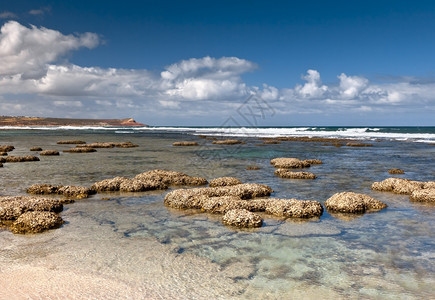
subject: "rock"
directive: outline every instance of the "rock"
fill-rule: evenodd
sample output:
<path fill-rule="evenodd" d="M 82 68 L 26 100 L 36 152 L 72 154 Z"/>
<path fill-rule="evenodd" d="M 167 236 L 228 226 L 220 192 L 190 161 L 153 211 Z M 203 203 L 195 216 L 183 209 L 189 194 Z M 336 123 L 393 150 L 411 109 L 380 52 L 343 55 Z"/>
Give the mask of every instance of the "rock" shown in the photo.
<path fill-rule="evenodd" d="M 260 167 L 256 166 L 248 166 L 247 165 L 246 170 L 257 170 L 262 169 Z"/>
<path fill-rule="evenodd" d="M 195 186 L 204 185 L 208 183 L 206 179 L 202 177 L 193 177 L 181 172 L 171 171 L 156 169 L 139 174 L 134 177 L 134 179 L 141 180 L 156 180 L 161 182 L 166 185 L 176 185 L 183 186 L 181 185 Z"/>
<path fill-rule="evenodd" d="M 56 150 L 43 150 L 45 151 L 41 151 L 40 154 L 42 156 L 58 156 L 59 154 L 60 153 Z"/>
<path fill-rule="evenodd" d="M 270 162 L 274 167 L 279 168 L 289 169 L 290 168 L 303 168 L 310 167 L 310 165 L 308 162 L 302 161 L 296 158 L 275 158 L 270 161 Z"/>
<path fill-rule="evenodd" d="M 200 145 L 196 142 L 188 141 L 183 141 L 179 142 L 175 142 L 171 145 L 176 146 L 198 146 Z"/>
<path fill-rule="evenodd" d="M 325 201 L 325 207 L 329 210 L 334 212 L 349 213 L 363 213 L 370 210 L 380 210 L 388 206 L 382 202 L 367 195 L 363 194 L 356 193 L 350 192 L 342 192 L 335 194 Z"/>
<path fill-rule="evenodd" d="M 10 145 L 0 145 L 0 152 L 9 152 L 14 150 L 15 148 L 14 146 Z"/>
<path fill-rule="evenodd" d="M 55 199 L 44 198 L 24 196 L 0 196 L 0 220 L 15 220 L 22 214 L 29 211 L 43 211 L 60 212 L 63 210 L 63 206 L 61 202 Z"/>
<path fill-rule="evenodd" d="M 121 143 L 115 142 L 95 142 L 97 143 L 85 144 L 78 145 L 75 147 L 80 148 L 112 148 L 116 147 L 121 148 L 130 148 L 137 147 L 139 146 L 130 142 L 119 142 Z"/>
<path fill-rule="evenodd" d="M 311 165 L 316 164 L 324 164 L 322 163 L 324 162 L 319 159 L 306 159 L 302 161 Z"/>
<path fill-rule="evenodd" d="M 209 186 L 211 187 L 226 186 L 230 186 L 239 184 L 243 183 L 238 179 L 233 177 L 220 177 L 222 178 L 217 178 L 210 181 Z"/>
<path fill-rule="evenodd" d="M 30 151 L 40 151 L 44 150 L 40 147 L 34 147 L 30 148 Z"/>
<path fill-rule="evenodd" d="M 200 200 L 196 205 L 200 205 L 202 210 L 209 213 L 220 214 L 224 214 L 230 210 L 237 209 L 245 209 L 249 210 L 249 200 L 243 200 L 236 196 L 223 196 L 219 197 L 205 197 Z"/>
<path fill-rule="evenodd" d="M 346 143 L 346 146 L 351 147 L 370 147 L 374 146 L 372 144 L 362 143 L 352 142 L 348 142 L 350 143 Z"/>
<path fill-rule="evenodd" d="M 424 184 L 423 188 L 426 189 L 433 189 L 431 188 L 435 189 L 435 181 L 427 181 L 429 182 L 424 182 Z"/>
<path fill-rule="evenodd" d="M 19 216 L 16 221 L 12 223 L 11 230 L 12 232 L 21 234 L 30 233 L 39 233 L 51 229 L 59 228 L 64 222 L 61 217 L 57 214 L 52 212 L 44 211 L 29 211 Z"/>
<path fill-rule="evenodd" d="M 5 162 L 27 162 L 36 161 L 40 161 L 40 159 L 38 157 L 29 155 L 27 156 L 9 156 L 5 158 Z"/>
<path fill-rule="evenodd" d="M 64 152 L 71 153 L 87 153 L 96 152 L 97 150 L 93 148 L 89 148 L 85 147 L 79 148 L 75 147 L 77 148 L 73 148 L 66 150 L 62 151 Z"/>
<path fill-rule="evenodd" d="M 77 140 L 60 140 L 62 141 L 58 141 L 57 144 L 86 144 L 86 142 L 85 141 Z"/>
<path fill-rule="evenodd" d="M 139 145 L 131 143 L 132 142 L 123 142 L 121 143 L 115 143 L 115 147 L 122 148 L 130 148 L 139 147 Z"/>
<path fill-rule="evenodd" d="M 287 199 L 270 199 L 266 204 L 265 212 L 280 217 L 303 218 L 320 217 L 323 213 L 323 208 L 319 201 L 314 201 L 307 200 Z"/>
<path fill-rule="evenodd" d="M 240 184 L 232 186 L 214 187 L 187 189 L 180 189 L 169 192 L 165 197 L 164 202 L 167 206 L 180 209 L 195 208 L 201 208 L 201 202 L 204 198 L 228 196 L 234 196 L 243 199 L 252 199 L 252 198 L 269 196 L 274 191 L 266 185 L 258 184 L 247 184 Z"/>
<path fill-rule="evenodd" d="M 263 144 L 280 144 L 281 142 L 277 140 L 265 140 L 264 139 Z"/>
<path fill-rule="evenodd" d="M 388 170 L 388 173 L 391 174 L 403 174 L 405 173 L 404 170 L 398 169 L 392 169 Z"/>
<path fill-rule="evenodd" d="M 384 180 L 380 182 L 374 182 L 371 187 L 373 190 L 382 191 L 386 191 L 401 194 L 406 194 L 410 195 L 414 190 L 424 189 L 425 182 L 414 181 L 407 179 L 391 177 Z"/>
<path fill-rule="evenodd" d="M 168 188 L 168 186 L 158 180 L 147 180 L 131 179 L 127 179 L 123 181 L 122 181 L 119 187 L 119 190 L 123 192 L 138 192 L 154 190 L 163 190 Z"/>
<path fill-rule="evenodd" d="M 8 153 L 6 152 L 0 152 L 0 156 L 8 156 Z"/>
<path fill-rule="evenodd" d="M 0 167 L 3 167 L 3 165 L 4 164 L 0 163 Z"/>
<path fill-rule="evenodd" d="M 290 171 L 287 169 L 278 169 L 273 173 L 277 176 L 282 177 L 280 178 L 299 179 L 315 179 L 317 176 L 315 174 L 308 172 L 294 172 Z"/>
<path fill-rule="evenodd" d="M 428 189 L 419 190 L 415 190 L 411 193 L 410 197 L 410 201 L 419 202 L 426 202 L 435 203 L 435 188 L 426 188 Z"/>
<path fill-rule="evenodd" d="M 237 227 L 244 228 L 248 228 L 261 227 L 263 223 L 263 221 L 261 217 L 256 214 L 255 214 L 244 209 L 234 209 L 229 211 L 224 215 L 222 220 L 225 225 L 235 226 Z"/>
<path fill-rule="evenodd" d="M 94 183 L 90 188 L 98 192 L 113 191 L 119 191 L 121 185 L 124 181 L 129 180 L 128 178 L 124 177 L 119 177 L 118 175 L 118 177 L 107 179 Z"/>
<path fill-rule="evenodd" d="M 212 144 L 229 145 L 242 144 L 243 142 L 238 140 L 232 139 L 227 139 L 225 140 L 217 140 L 212 142 Z"/>
<path fill-rule="evenodd" d="M 93 194 L 95 194 L 95 190 L 86 187 L 74 186 L 67 185 L 67 186 L 60 185 L 38 184 L 34 184 L 25 191 L 30 194 L 41 194 L 45 195 L 52 194 L 62 195 L 68 198 L 72 198 L 77 199 L 86 198 Z"/>

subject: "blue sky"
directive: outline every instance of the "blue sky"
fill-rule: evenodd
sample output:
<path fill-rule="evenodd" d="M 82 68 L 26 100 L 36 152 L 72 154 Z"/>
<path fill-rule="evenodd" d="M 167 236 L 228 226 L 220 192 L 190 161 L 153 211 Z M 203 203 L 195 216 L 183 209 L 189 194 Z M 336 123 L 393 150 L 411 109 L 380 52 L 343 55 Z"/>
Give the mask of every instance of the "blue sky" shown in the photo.
<path fill-rule="evenodd" d="M 435 125 L 435 1 L 314 1 L 60 1 L 2 1 L 0 5 L 0 115 L 18 115 L 97 118 L 115 118 L 132 117 L 142 122 L 154 125 L 219 125 L 235 114 L 250 96 L 254 95 L 273 109 L 274 113 L 257 125 L 303 126 L 308 125 L 352 125 L 356 126 L 385 125 Z"/>

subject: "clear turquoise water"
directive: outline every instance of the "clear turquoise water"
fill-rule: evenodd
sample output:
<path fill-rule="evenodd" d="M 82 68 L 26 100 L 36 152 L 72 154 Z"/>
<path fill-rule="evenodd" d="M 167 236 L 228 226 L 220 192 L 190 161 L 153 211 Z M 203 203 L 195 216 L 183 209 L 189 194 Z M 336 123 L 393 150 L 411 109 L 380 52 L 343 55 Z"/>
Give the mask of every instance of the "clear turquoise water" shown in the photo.
<path fill-rule="evenodd" d="M 179 171 L 195 176 L 203 176 L 210 180 L 222 176 L 234 176 L 245 182 L 265 183 L 274 189 L 272 197 L 317 200 L 322 203 L 336 192 L 350 191 L 368 194 L 388 204 L 388 209 L 355 217 L 332 215 L 326 212 L 321 218 L 307 221 L 278 219 L 264 214 L 265 226 L 254 230 L 237 230 L 222 226 L 220 216 L 168 209 L 163 204 L 164 192 L 100 194 L 67 206 L 61 216 L 68 222 L 58 230 L 36 236 L 15 236 L 6 231 L 0 231 L 0 272 L 11 265 L 29 265 L 28 257 L 46 267 L 54 261 L 73 270 L 114 276 L 133 286 L 142 284 L 159 292 L 162 298 L 230 298 L 245 299 L 256 297 L 262 299 L 305 298 L 434 299 L 435 269 L 435 206 L 409 202 L 408 196 L 371 191 L 371 184 L 389 177 L 388 168 L 402 168 L 406 174 L 395 176 L 424 181 L 435 180 L 435 146 L 423 143 L 383 140 L 373 143 L 374 147 L 360 148 L 326 146 L 321 143 L 287 142 L 264 146 L 256 137 L 245 138 L 246 145 L 218 146 L 206 140 L 181 132 L 155 132 L 60 130 L 47 131 L 31 130 L 2 130 L 0 134 L 0 145 L 11 144 L 16 148 L 10 155 L 27 155 L 34 146 L 61 151 L 71 146 L 55 144 L 60 139 L 81 139 L 88 142 L 131 141 L 141 147 L 130 149 L 99 149 L 97 153 L 81 154 L 61 153 L 60 157 L 42 157 L 40 162 L 6 164 L 0 170 L 0 195 L 23 195 L 27 186 L 36 183 L 65 184 L 89 186 L 96 181 L 117 176 L 131 177 L 142 172 L 156 168 Z M 312 181 L 282 179 L 274 176 L 269 160 L 275 157 L 319 158 L 325 163 L 309 169 L 319 177 Z M 200 142 L 201 147 L 172 147 L 172 141 L 193 140 Z M 166 255 L 145 256 L 139 249 L 158 249 Z M 175 257 L 186 257 L 186 262 L 173 263 L 169 269 L 164 267 Z M 245 170 L 250 165 L 260 166 L 261 170 Z M 100 241 L 104 246 L 96 248 L 92 241 Z M 182 276 L 168 276 L 171 272 Z M 151 273 L 154 285 L 150 284 Z"/>

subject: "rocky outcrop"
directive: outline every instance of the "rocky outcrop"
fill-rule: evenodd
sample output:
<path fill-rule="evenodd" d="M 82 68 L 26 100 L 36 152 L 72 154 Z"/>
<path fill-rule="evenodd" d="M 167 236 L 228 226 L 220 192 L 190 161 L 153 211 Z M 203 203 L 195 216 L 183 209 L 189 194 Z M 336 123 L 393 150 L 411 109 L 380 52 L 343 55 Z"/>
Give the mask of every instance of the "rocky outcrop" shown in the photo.
<path fill-rule="evenodd" d="M 303 168 L 310 167 L 309 163 L 296 158 L 275 158 L 270 161 L 270 162 L 274 167 L 279 168 L 287 169 L 296 168 Z"/>
<path fill-rule="evenodd" d="M 166 189 L 171 185 L 188 186 L 195 186 L 207 184 L 207 179 L 200 177 L 193 177 L 181 172 L 161 170 L 158 169 L 145 172 L 137 175 L 132 179 L 124 177 L 116 177 L 112 179 L 106 179 L 102 181 L 94 183 L 91 188 L 97 191 L 114 191 L 137 192 L 153 190 Z"/>
<path fill-rule="evenodd" d="M 43 150 L 45 151 L 41 151 L 40 154 L 42 156 L 56 156 L 60 155 L 59 152 L 60 151 L 54 150 Z"/>
<path fill-rule="evenodd" d="M 228 139 L 224 140 L 216 140 L 211 143 L 213 144 L 226 145 L 230 145 L 241 144 L 244 142 L 238 140 L 232 139 Z"/>
<path fill-rule="evenodd" d="M 30 151 L 40 151 L 44 150 L 40 147 L 34 147 L 30 148 Z"/>
<path fill-rule="evenodd" d="M 25 162 L 40 161 L 40 159 L 38 157 L 30 155 L 26 155 L 28 156 L 8 156 L 4 158 L 0 158 L 0 162 Z"/>
<path fill-rule="evenodd" d="M 0 145 L 0 152 L 10 152 L 14 150 L 15 148 L 14 146 L 10 145 Z"/>
<path fill-rule="evenodd" d="M 31 211 L 23 214 L 18 217 L 16 221 L 13 222 L 10 228 L 13 233 L 19 234 L 34 233 L 39 233 L 51 229 L 59 228 L 64 222 L 61 217 L 57 214 L 52 212 L 46 211 Z"/>
<path fill-rule="evenodd" d="M 305 218 L 320 217 L 323 213 L 323 208 L 319 201 L 314 201 L 306 200 L 288 199 L 272 199 L 266 203 L 266 207 L 265 212 L 277 216 L 283 217 L 298 218 Z"/>
<path fill-rule="evenodd" d="M 175 142 L 171 145 L 176 146 L 198 146 L 200 145 L 196 142 L 190 141 L 182 141 L 178 142 Z"/>
<path fill-rule="evenodd" d="M 240 180 L 234 177 L 219 177 L 221 178 L 217 178 L 210 181 L 209 186 L 211 187 L 226 186 L 230 186 L 239 184 L 243 183 Z"/>
<path fill-rule="evenodd" d="M 323 161 L 319 159 L 306 159 L 302 161 L 311 165 L 319 164 L 323 164 Z"/>
<path fill-rule="evenodd" d="M 25 196 L 0 196 L 0 221 L 6 221 L 15 220 L 21 215 L 26 212 L 31 211 L 48 211 L 57 213 L 63 211 L 63 204 L 59 201 L 54 199 Z"/>
<path fill-rule="evenodd" d="M 65 150 L 63 150 L 63 152 L 70 153 L 87 153 L 96 152 L 97 150 L 93 148 L 89 148 L 85 147 L 79 148 L 75 147 L 77 148 L 72 148 Z"/>
<path fill-rule="evenodd" d="M 278 169 L 273 173 L 277 176 L 282 177 L 280 178 L 299 179 L 314 179 L 318 177 L 314 174 L 310 172 L 294 172 L 290 171 L 287 169 Z"/>
<path fill-rule="evenodd" d="M 403 174 L 405 173 L 404 170 L 400 169 L 395 169 L 397 168 L 388 170 L 388 173 L 391 174 Z"/>
<path fill-rule="evenodd" d="M 85 141 L 77 140 L 61 140 L 56 143 L 58 144 L 86 144 L 86 142 Z"/>
<path fill-rule="evenodd" d="M 235 226 L 241 228 L 250 228 L 261 227 L 263 223 L 263 221 L 261 217 L 260 216 L 245 209 L 234 209 L 227 212 L 226 212 L 222 219 L 223 224 L 231 226 Z"/>
<path fill-rule="evenodd" d="M 91 195 L 95 194 L 95 190 L 86 187 L 76 186 L 67 185 L 67 186 L 60 185 L 38 184 L 34 184 L 25 191 L 30 194 L 35 194 L 46 195 L 50 194 L 61 195 L 68 198 L 80 199 L 89 197 Z"/>
<path fill-rule="evenodd" d="M 422 202 L 435 203 L 435 188 L 429 188 L 420 190 L 415 190 L 411 193 L 410 197 L 410 201 L 417 202 Z"/>
<path fill-rule="evenodd" d="M 374 190 L 391 192 L 399 194 L 407 194 L 409 195 L 415 190 L 425 189 L 425 182 L 415 181 L 407 179 L 391 177 L 384 180 L 380 182 L 374 182 L 371 187 Z"/>
<path fill-rule="evenodd" d="M 374 145 L 365 143 L 352 142 L 348 142 L 350 143 L 346 143 L 346 146 L 351 147 L 371 147 Z"/>
<path fill-rule="evenodd" d="M 164 201 L 165 205 L 173 208 L 184 209 L 193 208 L 200 209 L 202 208 L 201 203 L 204 197 L 219 197 L 228 196 L 237 197 L 241 199 L 252 199 L 252 198 L 269 196 L 274 191 L 266 185 L 247 183 L 245 184 L 240 184 L 232 186 L 215 187 L 174 190 L 166 195 Z"/>
<path fill-rule="evenodd" d="M 325 206 L 328 210 L 328 211 L 344 213 L 363 213 L 367 211 L 375 211 L 380 210 L 388 206 L 382 202 L 367 195 L 363 194 L 356 193 L 350 192 L 342 192 L 335 194 L 325 201 Z"/>

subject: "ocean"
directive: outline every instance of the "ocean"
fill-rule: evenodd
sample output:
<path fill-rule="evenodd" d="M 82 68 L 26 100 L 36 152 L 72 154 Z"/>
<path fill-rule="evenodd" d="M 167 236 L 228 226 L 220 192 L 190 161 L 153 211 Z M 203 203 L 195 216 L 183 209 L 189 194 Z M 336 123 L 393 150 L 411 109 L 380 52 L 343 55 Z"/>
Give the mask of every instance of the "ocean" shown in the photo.
<path fill-rule="evenodd" d="M 278 218 L 263 214 L 264 223 L 261 228 L 244 230 L 223 226 L 220 216 L 193 210 L 176 210 L 164 206 L 163 199 L 170 190 L 135 193 L 103 193 L 66 205 L 61 215 L 66 222 L 61 228 L 36 235 L 15 235 L 0 228 L 0 299 L 14 298 L 137 299 L 347 299 L 434 299 L 435 269 L 435 205 L 411 202 L 408 196 L 370 190 L 371 184 L 393 176 L 423 181 L 435 181 L 435 127 L 154 127 L 132 128 L 0 128 L 0 145 L 12 145 L 16 148 L 10 155 L 29 155 L 31 146 L 61 151 L 60 156 L 41 156 L 39 162 L 7 163 L 0 170 L 0 195 L 26 195 L 25 188 L 37 183 L 90 186 L 97 181 L 117 176 L 132 177 L 147 170 L 160 169 L 179 171 L 211 180 L 223 176 L 234 176 L 245 182 L 268 184 L 274 191 L 271 197 L 316 200 L 323 203 L 336 192 L 350 191 L 367 194 L 389 205 L 382 211 L 353 216 L 330 214 L 326 210 L 320 218 L 306 220 Z M 283 179 L 276 176 L 269 160 L 277 157 L 294 157 L 302 159 L 321 159 L 324 164 L 311 166 L 308 171 L 317 174 L 316 180 Z M 58 145 L 57 141 L 70 139 L 91 142 L 120 142 L 131 141 L 140 147 L 100 149 L 93 153 L 63 153 L 72 145 Z M 288 136 L 350 139 L 373 145 L 369 147 L 338 146 L 328 142 L 302 141 L 282 141 L 278 144 L 263 144 L 263 138 L 284 137 Z M 214 145 L 211 139 L 224 137 L 241 139 L 245 144 L 233 145 Z M 175 141 L 197 141 L 198 147 L 172 147 Z M 402 168 L 406 174 L 390 175 L 388 169 Z M 257 166 L 259 170 L 247 170 L 247 166 Z"/>

